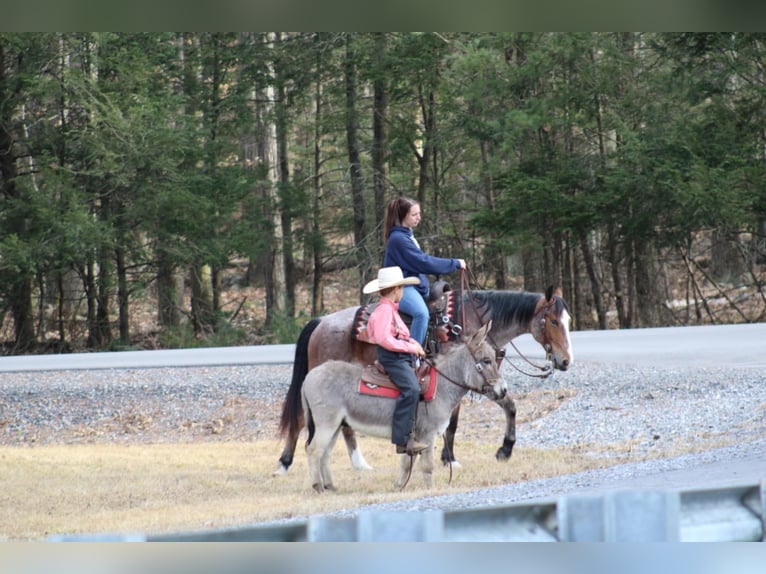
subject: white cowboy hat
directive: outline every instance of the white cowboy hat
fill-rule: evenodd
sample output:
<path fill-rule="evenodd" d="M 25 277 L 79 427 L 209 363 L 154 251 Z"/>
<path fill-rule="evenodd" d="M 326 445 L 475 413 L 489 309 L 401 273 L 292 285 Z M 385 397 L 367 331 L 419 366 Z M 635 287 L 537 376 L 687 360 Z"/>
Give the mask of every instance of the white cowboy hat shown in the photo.
<path fill-rule="evenodd" d="M 420 283 L 419 277 L 412 277 L 404 278 L 401 268 L 397 266 L 379 268 L 377 279 L 372 280 L 363 287 L 363 293 L 368 294 L 380 291 L 384 289 L 401 285 L 416 285 Z"/>

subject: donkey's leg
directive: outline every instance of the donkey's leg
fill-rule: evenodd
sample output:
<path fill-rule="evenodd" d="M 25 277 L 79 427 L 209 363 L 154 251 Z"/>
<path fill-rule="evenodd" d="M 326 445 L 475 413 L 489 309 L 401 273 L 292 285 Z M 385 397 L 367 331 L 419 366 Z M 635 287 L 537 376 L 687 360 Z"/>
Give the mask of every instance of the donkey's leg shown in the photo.
<path fill-rule="evenodd" d="M 306 446 L 306 449 L 309 477 L 312 486 L 316 492 L 321 493 L 324 491 L 324 484 L 322 478 L 321 463 L 321 459 L 327 447 L 326 442 L 327 440 L 323 432 L 318 428 L 311 440 Z"/>
<path fill-rule="evenodd" d="M 433 485 L 434 460 L 436 435 L 433 433 L 424 441 L 427 446 L 425 450 L 420 453 L 420 458 L 418 465 L 423 475 L 425 487 L 430 489 Z"/>
<path fill-rule="evenodd" d="M 371 470 L 374 468 L 367 463 L 358 446 L 354 429 L 347 425 L 345 423 L 342 428 L 343 436 L 346 443 L 347 449 L 353 468 L 357 470 Z"/>
<path fill-rule="evenodd" d="M 452 412 L 448 426 L 444 434 L 444 445 L 441 454 L 441 460 L 444 465 L 451 464 L 456 467 L 460 466 L 454 455 L 454 439 L 457 427 L 460 407 L 460 403 L 459 403 Z"/>
<path fill-rule="evenodd" d="M 516 441 L 516 404 L 508 393 L 504 397 L 496 402 L 504 411 L 506 418 L 506 430 L 502 446 L 496 451 L 496 459 L 499 461 L 508 461 L 511 457 L 512 451 Z"/>
<path fill-rule="evenodd" d="M 329 465 L 332 452 L 337 440 L 340 431 L 339 427 L 333 434 L 321 457 L 320 463 L 322 478 L 325 490 L 334 491 L 336 490 L 332 478 Z"/>

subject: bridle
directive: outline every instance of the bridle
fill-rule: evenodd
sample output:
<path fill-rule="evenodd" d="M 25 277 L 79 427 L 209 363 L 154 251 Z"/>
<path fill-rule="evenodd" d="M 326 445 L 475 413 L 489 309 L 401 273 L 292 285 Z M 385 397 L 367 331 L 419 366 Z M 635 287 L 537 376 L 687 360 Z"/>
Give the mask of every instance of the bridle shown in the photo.
<path fill-rule="evenodd" d="M 495 383 L 500 379 L 499 373 L 493 377 L 488 376 L 487 371 L 481 360 L 479 360 L 470 345 L 466 346 L 474 362 L 474 367 L 481 376 L 483 380 L 482 388 L 478 389 L 465 384 L 450 377 L 438 368 L 433 360 L 429 358 L 423 359 L 428 365 L 442 377 L 452 384 L 471 392 L 485 394 L 494 387 Z M 496 367 L 499 369 L 499 365 Z"/>
<path fill-rule="evenodd" d="M 527 376 L 535 378 L 547 378 L 555 373 L 550 363 L 545 365 L 539 365 L 533 362 L 525 356 L 512 340 L 509 342 L 521 359 L 534 368 L 540 371 L 540 373 L 530 373 L 526 372 L 509 360 L 506 361 L 517 371 Z M 486 310 L 480 312 L 477 306 L 469 285 L 466 269 L 461 269 L 461 287 L 462 291 L 468 293 L 468 298 L 481 324 L 486 324 Z M 542 319 L 543 327 L 543 341 L 542 345 L 546 352 L 546 360 L 550 361 L 552 354 L 552 344 L 547 332 L 547 314 L 544 314 Z M 499 369 L 504 359 L 506 359 L 506 350 L 498 346 L 492 337 L 488 332 L 487 337 L 495 352 L 495 356 L 498 368 Z M 465 309 L 465 305 L 461 305 L 461 319 L 462 325 L 466 325 Z M 460 329 L 456 334 L 460 333 L 462 329 Z M 459 326 L 453 326 L 453 334 L 454 328 Z"/>

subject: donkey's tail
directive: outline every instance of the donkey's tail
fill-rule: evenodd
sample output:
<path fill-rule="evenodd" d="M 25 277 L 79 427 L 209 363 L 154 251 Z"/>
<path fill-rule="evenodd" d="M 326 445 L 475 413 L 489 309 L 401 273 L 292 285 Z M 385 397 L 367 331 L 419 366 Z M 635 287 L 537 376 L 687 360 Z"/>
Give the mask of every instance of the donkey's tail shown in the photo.
<path fill-rule="evenodd" d="M 308 345 L 311 335 L 319 324 L 320 319 L 312 319 L 302 330 L 296 344 L 292 380 L 283 404 L 279 428 L 279 435 L 283 438 L 289 434 L 296 434 L 303 425 L 303 411 L 301 399 L 301 391 L 304 380 L 308 372 Z"/>

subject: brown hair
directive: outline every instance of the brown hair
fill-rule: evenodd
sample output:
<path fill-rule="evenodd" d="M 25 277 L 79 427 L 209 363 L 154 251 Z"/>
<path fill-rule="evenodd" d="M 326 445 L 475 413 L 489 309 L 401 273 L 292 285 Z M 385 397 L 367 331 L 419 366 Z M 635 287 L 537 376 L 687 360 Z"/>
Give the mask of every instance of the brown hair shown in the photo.
<path fill-rule="evenodd" d="M 401 226 L 403 221 L 413 206 L 419 204 L 416 200 L 405 197 L 400 197 L 394 199 L 389 202 L 386 212 L 384 231 L 384 243 L 387 241 L 392 227 L 397 226 Z"/>

